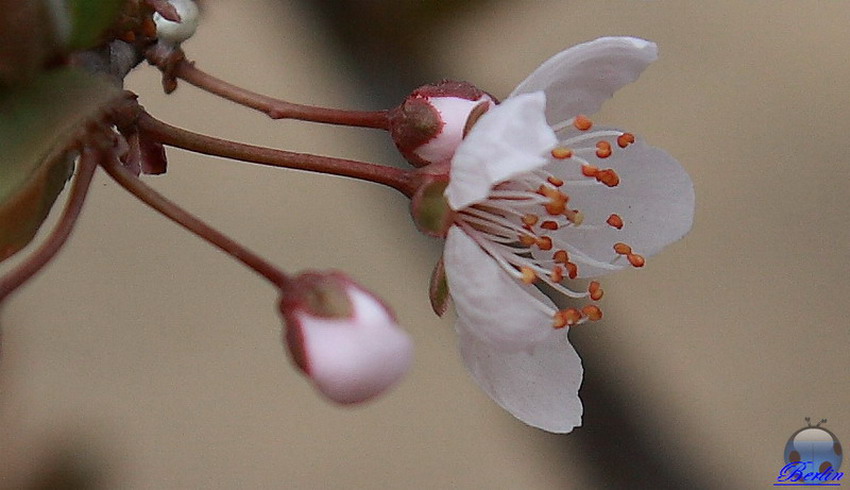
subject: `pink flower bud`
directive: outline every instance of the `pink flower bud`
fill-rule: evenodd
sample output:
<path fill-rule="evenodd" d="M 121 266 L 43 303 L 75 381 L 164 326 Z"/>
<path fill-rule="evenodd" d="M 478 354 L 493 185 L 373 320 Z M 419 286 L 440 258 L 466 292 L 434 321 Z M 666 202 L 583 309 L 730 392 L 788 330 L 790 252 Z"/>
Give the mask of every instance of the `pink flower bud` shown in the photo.
<path fill-rule="evenodd" d="M 341 404 L 359 403 L 371 399 L 393 386 L 408 370 L 412 361 L 412 343 L 409 337 L 397 324 L 394 314 L 376 297 L 341 273 L 305 273 L 296 278 L 293 285 L 284 291 L 280 304 L 280 310 L 286 326 L 284 341 L 294 362 L 311 380 L 317 390 L 330 399 Z"/>
<path fill-rule="evenodd" d="M 180 17 L 180 21 L 172 21 L 167 19 L 157 12 L 153 17 L 157 30 L 157 38 L 162 42 L 169 45 L 176 46 L 192 37 L 198 26 L 200 14 L 197 4 L 192 0 L 169 0 L 169 2 L 174 8 Z"/>
<path fill-rule="evenodd" d="M 419 167 L 450 160 L 468 130 L 481 115 L 495 105 L 494 98 L 467 82 L 444 81 L 434 85 L 426 85 L 417 89 L 406 98 L 403 104 L 392 111 L 390 117 L 390 131 L 393 139 L 400 152 L 414 166 Z"/>

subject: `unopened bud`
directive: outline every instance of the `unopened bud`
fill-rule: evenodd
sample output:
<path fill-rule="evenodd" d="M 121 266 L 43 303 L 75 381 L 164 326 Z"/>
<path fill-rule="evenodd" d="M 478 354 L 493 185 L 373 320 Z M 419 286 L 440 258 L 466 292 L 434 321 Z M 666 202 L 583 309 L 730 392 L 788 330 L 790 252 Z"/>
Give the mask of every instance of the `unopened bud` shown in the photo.
<path fill-rule="evenodd" d="M 494 99 L 488 94 L 466 82 L 444 81 L 434 85 L 425 85 L 412 92 L 405 100 L 403 104 L 392 111 L 390 117 L 390 133 L 397 147 L 402 154 L 413 166 L 422 167 L 430 164 L 449 161 L 468 130 L 478 117 L 495 105 Z"/>
<path fill-rule="evenodd" d="M 345 404 L 358 403 L 371 399 L 391 387 L 405 375 L 411 365 L 413 351 L 411 339 L 397 324 L 394 314 L 377 298 L 342 273 L 305 273 L 294 279 L 293 285 L 285 290 L 279 305 L 285 324 L 284 340 L 293 361 L 311 380 L 318 391 L 335 402 Z"/>
<path fill-rule="evenodd" d="M 156 25 L 157 37 L 162 43 L 175 46 L 192 37 L 196 30 L 199 22 L 199 10 L 197 4 L 192 0 L 169 0 L 169 2 L 175 9 L 180 17 L 180 22 L 170 21 L 157 12 L 153 14 L 153 19 Z"/>

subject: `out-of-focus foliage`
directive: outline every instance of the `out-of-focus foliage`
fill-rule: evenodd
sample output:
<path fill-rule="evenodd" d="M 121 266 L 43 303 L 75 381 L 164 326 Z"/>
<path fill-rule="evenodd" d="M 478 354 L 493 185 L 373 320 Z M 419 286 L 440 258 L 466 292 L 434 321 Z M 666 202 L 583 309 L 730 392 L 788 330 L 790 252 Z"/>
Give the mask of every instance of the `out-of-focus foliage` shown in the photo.
<path fill-rule="evenodd" d="M 78 69 L 58 69 L 42 73 L 27 85 L 0 88 L 0 187 L 0 260 L 7 258 L 28 244 L 34 236 L 73 170 L 73 155 L 67 151 L 85 128 L 86 123 L 99 114 L 104 106 L 120 94 L 119 88 L 100 77 Z"/>
<path fill-rule="evenodd" d="M 53 23 L 47 8 L 42 0 L 0 0 L 0 84 L 20 83 L 33 76 L 57 50 L 58 42 Z"/>
<path fill-rule="evenodd" d="M 112 25 L 126 1 L 122 0 L 69 0 L 69 12 L 72 20 L 71 34 L 68 42 L 69 48 L 73 50 L 90 48 L 100 42 L 102 33 Z"/>

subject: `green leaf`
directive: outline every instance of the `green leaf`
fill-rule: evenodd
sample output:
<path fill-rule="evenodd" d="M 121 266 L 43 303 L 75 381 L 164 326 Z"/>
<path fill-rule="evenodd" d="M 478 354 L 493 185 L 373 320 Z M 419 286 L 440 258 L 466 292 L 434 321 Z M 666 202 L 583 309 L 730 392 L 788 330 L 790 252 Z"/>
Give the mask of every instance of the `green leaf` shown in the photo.
<path fill-rule="evenodd" d="M 72 29 L 68 47 L 72 50 L 88 49 L 98 44 L 104 31 L 111 27 L 127 0 L 68 0 L 72 23 Z"/>
<path fill-rule="evenodd" d="M 0 262 L 18 251 L 32 240 L 71 174 L 75 156 L 67 149 L 82 133 L 87 122 L 98 116 L 106 105 L 121 94 L 121 89 L 106 80 L 82 70 L 65 68 L 44 73 L 27 85 L 0 89 Z"/>

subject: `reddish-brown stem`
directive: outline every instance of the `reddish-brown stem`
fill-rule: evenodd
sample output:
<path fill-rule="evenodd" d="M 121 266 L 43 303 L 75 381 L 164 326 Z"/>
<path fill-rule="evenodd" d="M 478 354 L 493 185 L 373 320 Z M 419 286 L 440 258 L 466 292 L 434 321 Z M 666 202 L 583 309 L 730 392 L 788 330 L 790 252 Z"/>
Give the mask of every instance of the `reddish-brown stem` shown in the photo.
<path fill-rule="evenodd" d="M 230 141 L 195 133 L 166 124 L 143 112 L 138 119 L 138 127 L 148 136 L 163 144 L 209 155 L 217 156 L 259 164 L 349 177 L 385 185 L 393 188 L 410 197 L 414 194 L 416 187 L 413 172 L 397 168 L 351 160 L 278 150 Z"/>
<path fill-rule="evenodd" d="M 295 119 L 314 122 L 389 130 L 389 111 L 361 111 L 333 109 L 293 103 L 259 94 L 239 87 L 217 78 L 195 67 L 194 63 L 185 59 L 169 60 L 173 64 L 169 66 L 168 56 L 163 57 L 154 51 L 148 57 L 161 68 L 165 62 L 166 70 L 169 75 L 183 80 L 206 91 L 244 106 L 263 112 L 273 119 Z"/>
<path fill-rule="evenodd" d="M 97 166 L 98 150 L 83 148 L 79 162 L 77 176 L 74 181 L 68 200 L 58 223 L 41 246 L 14 269 L 0 279 L 0 304 L 4 301 L 6 297 L 41 270 L 58 252 L 68 239 L 80 213 Z"/>
<path fill-rule="evenodd" d="M 180 207 L 143 182 L 122 166 L 116 158 L 102 160 L 101 165 L 108 174 L 122 187 L 142 201 L 160 213 L 223 251 L 244 264 L 268 280 L 277 287 L 283 288 L 289 285 L 290 281 L 289 277 L 277 267 Z"/>

